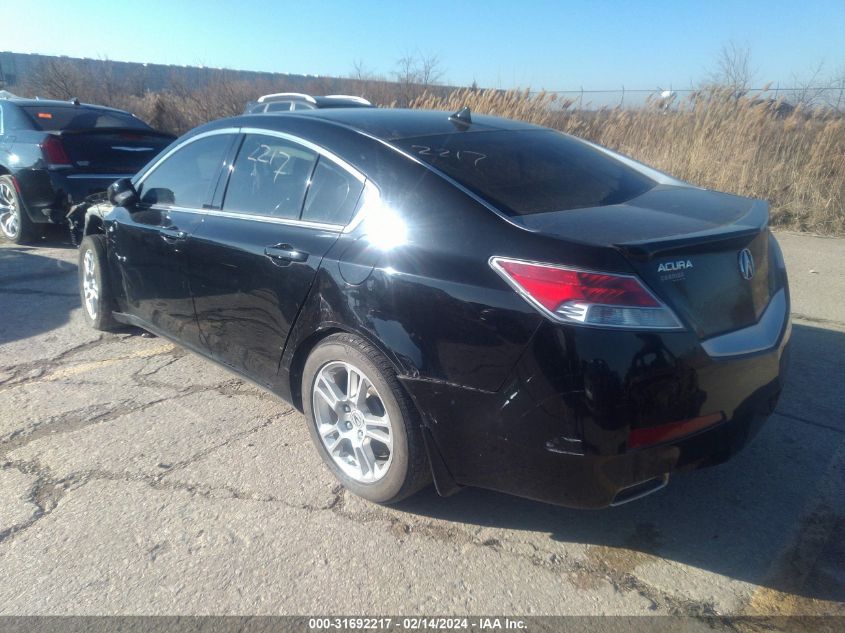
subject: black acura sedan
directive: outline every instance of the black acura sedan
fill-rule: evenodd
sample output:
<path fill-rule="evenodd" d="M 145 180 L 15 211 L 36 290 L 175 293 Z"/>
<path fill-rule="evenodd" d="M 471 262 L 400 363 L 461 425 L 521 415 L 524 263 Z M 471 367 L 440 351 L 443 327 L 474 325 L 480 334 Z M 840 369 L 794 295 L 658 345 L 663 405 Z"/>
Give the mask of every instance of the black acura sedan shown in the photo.
<path fill-rule="evenodd" d="M 357 108 L 243 116 L 210 123 L 184 136 L 131 180 L 119 180 L 109 189 L 109 204 L 89 210 L 80 252 L 80 283 L 85 316 L 96 329 L 131 324 L 176 341 L 286 399 L 303 411 L 319 455 L 346 488 L 374 502 L 402 500 L 432 480 L 443 496 L 472 485 L 568 506 L 601 507 L 630 501 L 665 486 L 671 473 L 723 462 L 748 442 L 775 407 L 785 376 L 790 331 L 788 282 L 780 248 L 769 230 L 767 203 L 696 188 L 600 147 L 551 130 L 504 119 L 460 113 Z"/>

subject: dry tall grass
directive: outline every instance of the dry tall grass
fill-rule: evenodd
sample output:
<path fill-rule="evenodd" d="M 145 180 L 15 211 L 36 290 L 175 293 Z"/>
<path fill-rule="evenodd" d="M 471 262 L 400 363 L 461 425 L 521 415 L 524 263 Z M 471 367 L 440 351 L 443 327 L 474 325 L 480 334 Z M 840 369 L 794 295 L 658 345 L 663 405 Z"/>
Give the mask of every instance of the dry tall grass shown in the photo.
<path fill-rule="evenodd" d="M 831 235 L 845 235 L 845 119 L 823 111 L 808 112 L 797 109 L 786 116 L 777 115 L 774 103 L 763 94 L 737 98 L 728 92 L 713 91 L 694 95 L 668 110 L 655 102 L 639 110 L 611 109 L 592 111 L 573 108 L 572 102 L 559 100 L 550 93 L 531 94 L 527 91 L 475 91 L 466 89 L 444 97 L 425 95 L 411 102 L 412 107 L 455 111 L 466 105 L 474 112 L 492 114 L 553 127 L 614 149 L 696 185 L 769 200 L 771 204 L 771 221 L 774 226 Z"/>
<path fill-rule="evenodd" d="M 26 92 L 64 100 L 74 95 L 85 101 L 115 106 L 131 111 L 158 128 L 179 134 L 210 120 L 242 113 L 245 103 L 257 95 L 294 89 L 320 94 L 340 91 L 364 96 L 380 106 L 410 102 L 410 107 L 439 109 L 454 112 L 466 105 L 474 112 L 488 113 L 544 125 L 605 145 L 697 185 L 770 200 L 772 225 L 832 235 L 845 235 L 845 118 L 827 112 L 794 110 L 789 112 L 763 94 L 737 98 L 728 91 L 701 92 L 668 108 L 657 101 L 637 110 L 607 109 L 595 111 L 576 108 L 574 103 L 543 92 L 464 89 L 451 91 L 442 85 L 424 93 L 421 85 L 410 91 L 400 84 L 381 81 L 337 80 L 316 77 L 305 87 L 293 87 L 277 82 L 238 81 L 224 71 L 204 86 L 184 85 L 173 79 L 167 92 L 149 92 L 141 83 L 122 81 L 107 71 L 96 75 L 60 60 L 46 65 L 32 77 Z"/>

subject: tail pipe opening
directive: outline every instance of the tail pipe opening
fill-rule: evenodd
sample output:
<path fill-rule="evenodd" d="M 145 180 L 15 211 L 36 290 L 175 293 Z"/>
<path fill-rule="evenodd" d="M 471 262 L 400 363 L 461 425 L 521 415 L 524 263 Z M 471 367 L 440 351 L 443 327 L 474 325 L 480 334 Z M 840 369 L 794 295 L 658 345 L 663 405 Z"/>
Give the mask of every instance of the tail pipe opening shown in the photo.
<path fill-rule="evenodd" d="M 610 505 L 611 507 L 621 505 L 642 498 L 655 492 L 667 486 L 669 479 L 669 474 L 667 473 L 661 476 L 644 481 L 622 489 L 616 495 Z"/>

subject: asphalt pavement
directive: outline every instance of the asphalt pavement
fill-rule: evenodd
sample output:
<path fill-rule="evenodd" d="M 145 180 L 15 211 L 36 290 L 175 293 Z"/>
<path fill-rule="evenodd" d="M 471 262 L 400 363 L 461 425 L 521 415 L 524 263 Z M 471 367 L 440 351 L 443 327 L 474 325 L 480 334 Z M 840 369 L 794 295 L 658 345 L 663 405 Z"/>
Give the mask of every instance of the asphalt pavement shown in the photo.
<path fill-rule="evenodd" d="M 77 293 L 76 250 L 55 234 L 35 247 L 0 246 L 0 614 L 543 614 L 666 614 L 701 615 L 845 614 L 845 240 L 780 233 L 793 291 L 794 332 L 791 374 L 776 413 L 750 446 L 726 465 L 674 477 L 667 488 L 638 502 L 597 512 L 563 509 L 481 490 L 467 490 L 445 500 L 429 489 L 393 508 L 375 506 L 341 490 L 311 446 L 303 417 L 288 405 L 167 341 L 132 331 L 105 335 L 85 327 Z"/>

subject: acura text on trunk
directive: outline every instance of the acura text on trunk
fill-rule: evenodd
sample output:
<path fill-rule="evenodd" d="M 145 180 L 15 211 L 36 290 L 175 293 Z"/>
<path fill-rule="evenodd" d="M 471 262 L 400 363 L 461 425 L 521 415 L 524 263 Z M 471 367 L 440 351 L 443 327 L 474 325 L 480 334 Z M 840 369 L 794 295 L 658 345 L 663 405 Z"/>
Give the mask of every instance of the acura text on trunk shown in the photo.
<path fill-rule="evenodd" d="M 14 97 L 0 99 L 0 232 L 7 239 L 16 243 L 25 243 L 37 237 L 40 228 L 49 223 L 63 223 L 71 205 L 82 201 L 89 195 L 103 191 L 117 179 L 134 174 L 172 141 L 173 136 L 156 131 L 130 113 L 105 107 L 69 102 L 23 99 Z"/>
<path fill-rule="evenodd" d="M 790 330 L 788 282 L 781 252 L 767 225 L 767 203 L 699 189 L 594 145 L 541 127 L 473 114 L 360 108 L 244 116 L 215 122 L 188 133 L 133 179 L 113 184 L 107 205 L 90 210 L 78 266 L 86 318 L 100 330 L 131 323 L 173 340 L 274 392 L 303 411 L 317 450 L 336 477 L 351 491 L 376 502 L 396 502 L 433 480 L 442 495 L 473 485 L 569 506 L 602 507 L 635 499 L 664 486 L 672 472 L 723 462 L 748 442 L 775 406 L 785 375 Z"/>

